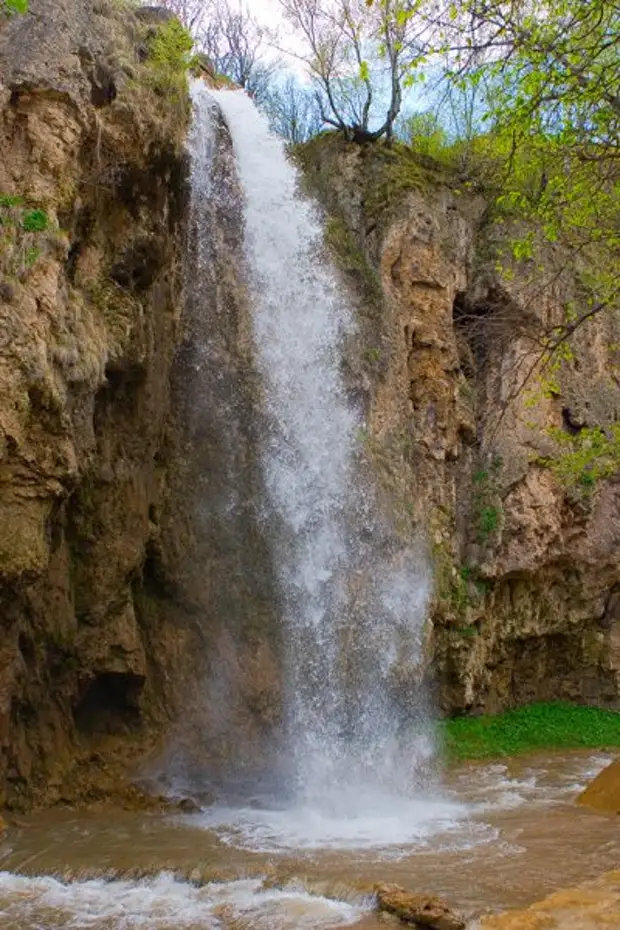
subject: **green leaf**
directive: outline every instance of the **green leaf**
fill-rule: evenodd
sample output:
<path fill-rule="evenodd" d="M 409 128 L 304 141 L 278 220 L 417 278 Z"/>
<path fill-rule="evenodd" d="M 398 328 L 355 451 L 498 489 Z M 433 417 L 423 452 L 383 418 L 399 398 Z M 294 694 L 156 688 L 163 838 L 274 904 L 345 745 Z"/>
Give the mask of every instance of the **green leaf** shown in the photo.
<path fill-rule="evenodd" d="M 41 254 L 41 250 L 36 247 L 30 247 L 26 252 L 24 262 L 27 267 L 32 267 L 38 260 Z"/>
<path fill-rule="evenodd" d="M 0 207 L 10 208 L 20 206 L 23 204 L 23 198 L 18 195 L 12 195 L 0 194 Z"/>
<path fill-rule="evenodd" d="M 8 15 L 17 14 L 25 14 L 28 10 L 29 4 L 29 0 L 1 0 L 0 5 L 0 10 L 4 10 Z"/>

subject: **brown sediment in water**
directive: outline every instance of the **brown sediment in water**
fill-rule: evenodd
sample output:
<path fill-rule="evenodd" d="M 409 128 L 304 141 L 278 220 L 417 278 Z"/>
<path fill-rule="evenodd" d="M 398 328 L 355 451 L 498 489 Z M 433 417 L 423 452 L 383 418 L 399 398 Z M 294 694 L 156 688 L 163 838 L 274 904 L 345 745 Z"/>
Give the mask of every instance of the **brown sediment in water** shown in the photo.
<path fill-rule="evenodd" d="M 52 876 L 69 883 L 92 879 L 146 881 L 164 873 L 196 887 L 246 880 L 256 881 L 258 892 L 281 891 L 300 898 L 295 907 L 312 909 L 312 901 L 323 899 L 352 905 L 360 911 L 359 930 L 385 930 L 386 922 L 374 911 L 373 886 L 386 880 L 420 893 L 438 895 L 463 912 L 470 921 L 493 912 L 519 907 L 531 924 L 482 924 L 500 930 L 543 930 L 556 912 L 532 904 L 562 887 L 594 878 L 620 860 L 620 835 L 617 818 L 580 807 L 574 803 L 581 786 L 609 759 L 574 753 L 459 767 L 446 775 L 445 790 L 470 807 L 463 824 L 466 843 L 457 842 L 462 833 L 436 832 L 427 840 L 401 848 L 338 848 L 337 844 L 301 848 L 293 843 L 275 849 L 259 842 L 252 848 L 244 847 L 231 828 L 219 832 L 208 827 L 201 815 L 183 815 L 152 811 L 100 809 L 84 810 L 56 809 L 13 819 L 0 843 L 0 870 L 31 876 Z M 237 914 L 222 926 L 264 929 L 264 924 Z M 65 926 L 45 911 L 43 926 L 52 930 Z M 610 895 L 610 887 L 594 885 L 596 901 Z M 281 927 L 315 927 L 306 911 L 304 920 Z M 612 908 L 610 922 L 591 926 L 620 927 Z M 569 899 L 551 895 L 570 915 Z M 28 918 L 19 924 L 20 930 L 31 930 L 37 924 Z M 593 892 L 580 890 L 575 900 L 581 901 Z M 280 930 L 276 918 L 268 930 Z M 118 924 L 109 923 L 110 930 L 118 930 Z"/>

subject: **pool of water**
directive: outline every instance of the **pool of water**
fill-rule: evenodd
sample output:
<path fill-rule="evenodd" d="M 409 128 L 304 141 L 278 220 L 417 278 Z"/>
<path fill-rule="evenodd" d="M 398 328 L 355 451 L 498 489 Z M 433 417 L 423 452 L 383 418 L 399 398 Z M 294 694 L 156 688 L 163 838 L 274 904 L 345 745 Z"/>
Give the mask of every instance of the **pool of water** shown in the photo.
<path fill-rule="evenodd" d="M 575 806 L 574 799 L 585 783 L 611 760 L 606 754 L 571 753 L 532 757 L 491 764 L 472 764 L 450 770 L 436 794 L 410 800 L 360 793 L 331 797 L 322 803 L 298 808 L 282 807 L 257 797 L 243 804 L 218 804 L 191 815 L 160 815 L 106 810 L 95 812 L 54 810 L 18 819 L 0 844 L 0 925 L 20 930 L 87 930 L 199 930 L 279 930 L 360 926 L 371 930 L 385 926 L 373 915 L 372 884 L 391 880 L 414 890 L 440 894 L 472 920 L 481 914 L 526 905 L 557 888 L 581 882 L 620 864 L 620 834 L 616 820 Z"/>

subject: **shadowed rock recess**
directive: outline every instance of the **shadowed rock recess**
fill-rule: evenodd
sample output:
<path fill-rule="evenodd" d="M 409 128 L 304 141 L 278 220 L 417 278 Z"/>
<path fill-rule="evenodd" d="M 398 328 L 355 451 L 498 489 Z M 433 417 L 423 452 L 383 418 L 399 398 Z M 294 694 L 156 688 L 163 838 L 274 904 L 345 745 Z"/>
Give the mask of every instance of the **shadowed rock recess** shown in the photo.
<path fill-rule="evenodd" d="M 198 218 L 189 196 L 186 142 L 191 107 L 183 85 L 167 87 L 149 59 L 151 39 L 167 18 L 133 13 L 119 0 L 31 0 L 29 14 L 0 23 L 0 184 L 3 245 L 0 270 L 0 802 L 14 809 L 59 801 L 97 800 L 119 792 L 123 772 L 156 748 L 174 720 L 173 758 L 188 774 L 234 759 L 236 772 L 269 759 L 281 722 L 276 584 L 256 502 L 262 497 L 256 447 L 261 418 L 243 268 L 243 213 L 227 128 L 214 116 L 213 199 Z M 365 440 L 386 501 L 405 537 L 425 539 L 435 569 L 431 666 L 444 712 L 493 711 L 535 699 L 560 698 L 617 706 L 620 680 L 620 489 L 615 476 L 582 494 L 563 487 L 540 459 L 555 451 L 547 426 L 573 431 L 619 418 L 620 388 L 614 372 L 620 325 L 612 312 L 579 329 L 573 358 L 561 366 L 554 391 L 529 407 L 526 393 L 509 403 L 532 351 L 531 333 L 560 320 L 561 306 L 576 287 L 555 252 L 541 256 L 552 287 L 516 268 L 510 280 L 496 272 L 492 249 L 503 233 L 489 221 L 482 196 L 453 191 L 436 169 L 412 163 L 405 172 L 388 150 L 324 137 L 299 152 L 307 183 L 326 207 L 327 238 L 357 299 L 358 331 L 347 337 L 345 376 L 366 417 Z M 202 291 L 192 287 L 192 269 L 202 262 Z"/>

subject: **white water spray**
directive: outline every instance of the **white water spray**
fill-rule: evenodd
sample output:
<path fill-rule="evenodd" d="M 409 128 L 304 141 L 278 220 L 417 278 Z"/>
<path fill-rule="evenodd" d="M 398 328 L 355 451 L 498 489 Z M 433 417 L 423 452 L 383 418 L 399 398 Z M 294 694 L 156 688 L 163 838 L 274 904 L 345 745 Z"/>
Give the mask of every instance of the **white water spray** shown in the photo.
<path fill-rule="evenodd" d="M 361 414 L 349 401 L 341 370 L 343 337 L 354 326 L 349 301 L 323 247 L 320 219 L 314 205 L 299 194 L 296 171 L 287 158 L 281 141 L 269 133 L 266 122 L 243 92 L 220 91 L 213 94 L 229 126 L 245 198 L 246 273 L 252 301 L 256 363 L 262 380 L 267 427 L 262 438 L 261 458 L 266 492 L 265 511 L 278 579 L 282 609 L 287 747 L 290 757 L 294 793 L 300 803 L 324 805 L 330 797 L 335 806 L 368 804 L 367 797 L 376 793 L 411 794 L 432 756 L 432 736 L 420 683 L 429 572 L 408 543 L 399 540 L 379 511 L 370 481 L 365 477 Z M 195 120 L 209 119 L 209 92 L 201 85 L 194 89 Z"/>

